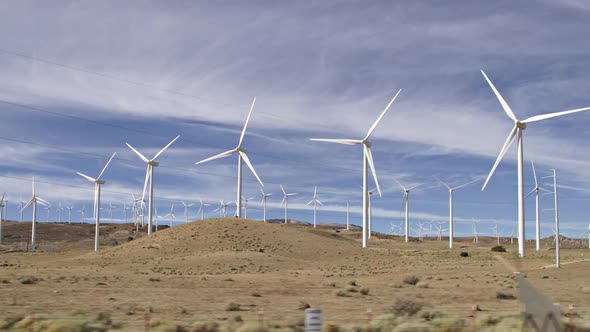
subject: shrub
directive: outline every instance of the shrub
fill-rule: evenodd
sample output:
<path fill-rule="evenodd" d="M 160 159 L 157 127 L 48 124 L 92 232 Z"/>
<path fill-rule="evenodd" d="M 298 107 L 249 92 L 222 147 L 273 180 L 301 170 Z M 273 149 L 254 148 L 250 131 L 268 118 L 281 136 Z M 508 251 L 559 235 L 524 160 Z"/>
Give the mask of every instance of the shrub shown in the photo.
<path fill-rule="evenodd" d="M 32 276 L 28 276 L 24 277 L 24 276 L 19 278 L 21 284 L 35 284 L 39 281 L 42 279 Z"/>
<path fill-rule="evenodd" d="M 330 282 L 326 284 L 327 286 L 332 287 L 336 287 L 336 283 L 334 282 Z"/>
<path fill-rule="evenodd" d="M 407 316 L 412 316 L 419 312 L 424 306 L 424 303 L 418 300 L 411 298 L 398 298 L 393 305 L 389 310 L 392 314 Z"/>
<path fill-rule="evenodd" d="M 392 285 L 393 288 L 401 288 L 403 287 L 402 283 L 398 282 L 394 282 Z"/>
<path fill-rule="evenodd" d="M 468 257 L 469 255 L 469 253 L 464 251 L 463 251 L 461 252 L 460 253 L 460 257 Z"/>
<path fill-rule="evenodd" d="M 496 295 L 497 300 L 498 299 L 505 300 L 513 300 L 517 298 L 513 295 L 509 293 L 506 293 L 498 291 Z"/>
<path fill-rule="evenodd" d="M 346 286 L 345 290 L 348 292 L 353 292 L 351 293 L 358 292 L 357 288 L 354 286 L 349 286 L 351 285 L 347 286 Z"/>
<path fill-rule="evenodd" d="M 310 308 L 311 308 L 310 304 L 304 301 L 300 301 L 299 304 L 298 309 L 300 310 L 304 310 Z"/>
<path fill-rule="evenodd" d="M 506 249 L 502 246 L 495 246 L 491 248 L 491 251 L 498 252 L 506 252 Z"/>
<path fill-rule="evenodd" d="M 352 280 L 348 282 L 348 285 L 354 286 L 358 286 L 355 280 Z"/>
<path fill-rule="evenodd" d="M 225 310 L 228 311 L 240 311 L 240 304 L 238 304 L 234 302 L 231 302 L 227 304 Z"/>
<path fill-rule="evenodd" d="M 417 277 L 413 275 L 409 276 L 408 276 L 403 279 L 403 283 L 411 285 L 416 285 L 419 281 L 420 279 Z"/>
<path fill-rule="evenodd" d="M 429 288 L 429 284 L 426 282 L 418 282 L 416 285 L 416 287 L 421 288 Z"/>
<path fill-rule="evenodd" d="M 368 295 L 370 291 L 371 290 L 367 287 L 364 287 L 360 289 L 360 293 L 363 295 Z"/>
<path fill-rule="evenodd" d="M 336 292 L 336 294 L 337 296 L 342 297 L 347 297 L 349 296 L 345 290 L 343 289 L 341 289 Z"/>

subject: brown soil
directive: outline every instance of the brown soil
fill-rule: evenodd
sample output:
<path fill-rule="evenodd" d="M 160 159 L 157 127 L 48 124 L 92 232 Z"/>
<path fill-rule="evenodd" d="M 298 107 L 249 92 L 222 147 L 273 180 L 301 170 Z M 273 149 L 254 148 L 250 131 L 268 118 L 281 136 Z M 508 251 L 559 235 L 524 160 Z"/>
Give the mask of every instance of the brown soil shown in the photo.
<path fill-rule="evenodd" d="M 496 299 L 497 291 L 519 296 L 513 276 L 494 256 L 501 255 L 525 272 L 529 280 L 557 302 L 567 305 L 574 304 L 578 311 L 590 313 L 590 300 L 587 292 L 590 286 L 590 250 L 578 247 L 577 243 L 562 249 L 562 269 L 544 267 L 553 263 L 554 257 L 550 239 L 545 241 L 541 252 L 535 252 L 531 242 L 525 259 L 515 258 L 516 245 L 501 239 L 508 252 L 500 254 L 490 251 L 496 240 L 482 237 L 477 246 L 468 239 L 460 239 L 453 250 L 447 249 L 447 242 L 430 238 L 405 244 L 401 237 L 373 235 L 369 249 L 360 249 L 360 232 L 291 224 L 266 224 L 256 221 L 227 218 L 199 221 L 160 231 L 148 237 L 143 229 L 137 234 L 133 225 L 101 225 L 101 251 L 93 252 L 94 225 L 38 223 L 39 251 L 23 251 L 30 236 L 30 223 L 3 222 L 3 243 L 0 247 L 0 306 L 4 314 L 37 312 L 54 313 L 82 310 L 88 312 L 112 311 L 113 319 L 133 328 L 141 328 L 146 316 L 182 322 L 200 320 L 223 320 L 237 313 L 245 320 L 270 320 L 284 326 L 299 322 L 303 319 L 302 302 L 325 310 L 326 321 L 340 324 L 367 320 L 367 310 L 374 316 L 387 312 L 396 298 L 410 296 L 426 302 L 436 309 L 460 316 L 470 315 L 472 305 L 478 304 L 482 309 L 495 314 L 519 311 L 519 301 Z M 409 275 L 416 275 L 427 287 L 403 284 L 402 280 Z M 241 305 L 239 312 L 225 311 L 230 301 Z M 29 276 L 40 278 L 36 283 L 22 284 L 22 278 Z M 337 291 L 347 288 L 346 296 L 336 296 Z M 361 287 L 369 288 L 369 295 L 359 293 Z M 468 251 L 469 257 L 460 257 L 460 251 Z M 350 286 L 353 280 L 359 287 Z"/>

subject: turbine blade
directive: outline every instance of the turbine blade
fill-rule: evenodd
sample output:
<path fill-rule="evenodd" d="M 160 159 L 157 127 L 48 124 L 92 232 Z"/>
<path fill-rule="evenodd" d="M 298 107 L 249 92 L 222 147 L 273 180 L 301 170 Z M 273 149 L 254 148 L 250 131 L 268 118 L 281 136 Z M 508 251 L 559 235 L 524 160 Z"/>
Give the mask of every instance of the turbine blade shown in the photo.
<path fill-rule="evenodd" d="M 520 122 L 524 123 L 527 123 L 539 121 L 559 116 L 585 111 L 590 110 L 590 107 L 585 107 L 587 108 L 582 108 L 565 111 L 546 114 L 538 115 L 528 118 Z"/>
<path fill-rule="evenodd" d="M 97 179 L 95 179 L 82 173 L 78 172 L 76 173 L 81 176 L 82 177 L 83 177 L 91 182 L 96 182 Z"/>
<path fill-rule="evenodd" d="M 259 182 L 263 187 L 264 185 L 263 183 L 257 174 L 248 157 L 246 153 L 242 151 L 238 151 L 243 160 L 245 161 L 248 166 Z"/>
<path fill-rule="evenodd" d="M 110 158 L 99 175 L 97 178 L 97 180 L 99 180 L 111 162 L 114 157 L 115 157 L 116 153 L 116 151 Z"/>
<path fill-rule="evenodd" d="M 378 191 L 380 197 L 382 197 L 382 196 L 380 188 L 374 163 L 371 150 L 368 146 L 365 150 L 366 157 L 368 161 L 369 165 L 371 169 L 375 184 Z"/>
<path fill-rule="evenodd" d="M 535 188 L 531 190 L 526 196 L 527 198 L 536 191 L 537 188 Z"/>
<path fill-rule="evenodd" d="M 317 203 L 322 206 L 323 206 L 323 203 L 320 203 L 322 202 L 316 199 Z"/>
<path fill-rule="evenodd" d="M 421 183 L 421 184 L 416 185 L 412 187 L 408 188 L 408 191 L 410 191 L 418 187 L 423 185 L 425 183 Z"/>
<path fill-rule="evenodd" d="M 444 182 L 437 177 L 435 176 L 432 177 L 443 185 L 450 190 L 452 190 L 452 188 Z"/>
<path fill-rule="evenodd" d="M 36 197 L 36 198 L 38 202 L 39 203 L 45 206 L 48 206 L 48 208 L 51 204 L 47 201 L 39 197 Z"/>
<path fill-rule="evenodd" d="M 252 103 L 244 126 L 239 140 L 238 147 L 238 148 L 241 147 L 243 140 L 252 112 L 256 101 L 256 97 L 255 96 Z"/>
<path fill-rule="evenodd" d="M 27 204 L 19 211 L 22 212 L 28 208 L 32 203 L 33 205 L 34 199 L 35 198 L 31 198 L 31 200 L 29 200 Z"/>
<path fill-rule="evenodd" d="M 142 154 L 129 144 L 127 142 L 126 145 L 140 157 L 143 161 L 147 163 L 148 162 L 150 161 Z"/>
<path fill-rule="evenodd" d="M 146 174 L 144 183 L 144 187 L 143 189 L 141 203 L 143 204 L 145 197 L 145 192 L 147 187 L 148 179 L 150 178 L 151 174 L 151 165 L 148 164 L 148 166 L 146 170 Z"/>
<path fill-rule="evenodd" d="M 230 156 L 235 152 L 236 152 L 236 149 L 232 149 L 219 154 L 213 156 L 206 159 L 200 161 L 194 164 L 196 165 L 207 162 L 213 160 Z"/>
<path fill-rule="evenodd" d="M 177 137 L 176 137 L 156 154 L 152 159 L 152 160 L 156 160 L 163 152 L 177 140 L 180 136 L 179 134 Z"/>
<path fill-rule="evenodd" d="M 310 204 L 314 202 L 313 198 L 311 201 L 310 201 L 306 204 L 305 205 L 305 206 L 309 206 Z"/>
<path fill-rule="evenodd" d="M 453 190 L 459 189 L 474 183 L 479 181 L 482 179 L 476 179 L 474 180 L 473 180 L 457 187 L 453 188 Z"/>
<path fill-rule="evenodd" d="M 495 163 L 490 172 L 483 186 L 482 187 L 482 191 L 484 190 L 492 176 L 495 170 L 507 151 L 514 139 L 517 133 L 518 127 L 515 125 L 506 140 L 504 145 L 497 158 Z"/>
<path fill-rule="evenodd" d="M 282 185 L 281 183 L 280 186 L 280 187 L 284 195 L 286 195 L 286 193 L 283 186 Z"/>
<path fill-rule="evenodd" d="M 531 163 L 534 176 L 535 183 L 535 187 L 538 187 L 538 181 L 535 169 L 533 160 L 531 160 Z"/>
<path fill-rule="evenodd" d="M 497 98 L 501 104 L 506 114 L 514 121 L 518 121 L 513 112 L 507 103 L 497 90 L 493 84 L 483 70 L 481 70 L 481 72 L 488 83 L 492 89 Z"/>
<path fill-rule="evenodd" d="M 401 91 L 401 88 L 392 99 L 378 118 L 369 130 L 365 138 L 363 139 L 367 140 L 371 135 L 374 131 L 379 123 L 390 107 Z"/>
<path fill-rule="evenodd" d="M 362 144 L 362 142 L 361 140 L 349 139 L 326 139 L 316 138 L 312 138 L 309 140 L 315 141 L 328 142 L 342 144 L 351 145 Z"/>
<path fill-rule="evenodd" d="M 401 182 L 396 179 L 395 180 L 398 184 L 404 191 L 405 193 L 406 189 L 401 183 Z"/>

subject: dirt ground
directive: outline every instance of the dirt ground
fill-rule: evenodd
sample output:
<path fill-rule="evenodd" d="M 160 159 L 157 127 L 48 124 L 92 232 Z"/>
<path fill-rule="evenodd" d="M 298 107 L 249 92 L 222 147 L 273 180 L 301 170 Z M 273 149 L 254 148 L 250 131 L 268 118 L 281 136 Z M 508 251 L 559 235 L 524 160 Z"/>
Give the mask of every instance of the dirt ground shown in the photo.
<path fill-rule="evenodd" d="M 579 243 L 566 243 L 562 251 L 562 269 L 553 269 L 554 253 L 550 239 L 545 239 L 541 251 L 536 252 L 532 242 L 527 244 L 527 258 L 516 258 L 516 243 L 501 239 L 508 252 L 499 254 L 491 251 L 496 239 L 482 238 L 476 246 L 471 239 L 457 239 L 455 249 L 448 249 L 448 241 L 432 238 L 404 243 L 403 238 L 374 234 L 367 249 L 360 249 L 360 232 L 300 225 L 265 224 L 258 221 L 229 219 L 206 220 L 160 230 L 148 237 L 143 228 L 137 233 L 133 225 L 101 225 L 101 251 L 93 252 L 94 225 L 38 223 L 39 251 L 26 251 L 30 235 L 31 223 L 3 222 L 3 242 L 0 246 L 0 310 L 4 313 L 44 313 L 55 314 L 77 310 L 88 312 L 110 311 L 114 319 L 131 328 L 142 328 L 146 317 L 185 322 L 200 320 L 223 320 L 238 313 L 245 321 L 261 319 L 285 326 L 301 322 L 305 304 L 324 309 L 326 321 L 336 324 L 363 321 L 388 311 L 395 299 L 403 297 L 418 299 L 441 311 L 460 316 L 470 315 L 472 306 L 476 304 L 489 315 L 519 312 L 519 300 L 497 299 L 497 292 L 519 296 L 513 274 L 494 257 L 500 255 L 519 268 L 535 286 L 564 307 L 573 304 L 576 311 L 590 313 L 590 250 Z M 418 286 L 402 283 L 406 276 L 417 276 L 421 282 Z M 239 305 L 239 311 L 228 311 L 231 302 Z M 28 277 L 40 279 L 31 283 L 21 282 Z M 460 252 L 467 252 L 469 257 L 461 257 Z M 368 288 L 368 294 L 360 293 L 363 288 Z"/>

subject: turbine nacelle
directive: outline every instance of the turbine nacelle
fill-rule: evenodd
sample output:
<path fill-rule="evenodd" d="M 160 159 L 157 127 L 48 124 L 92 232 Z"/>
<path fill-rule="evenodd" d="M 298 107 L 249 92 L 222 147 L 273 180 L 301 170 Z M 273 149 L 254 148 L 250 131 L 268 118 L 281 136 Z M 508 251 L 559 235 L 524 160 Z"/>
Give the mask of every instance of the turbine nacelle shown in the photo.
<path fill-rule="evenodd" d="M 148 162 L 149 165 L 153 167 L 158 167 L 160 165 L 159 162 L 157 162 L 153 160 L 152 160 Z"/>

